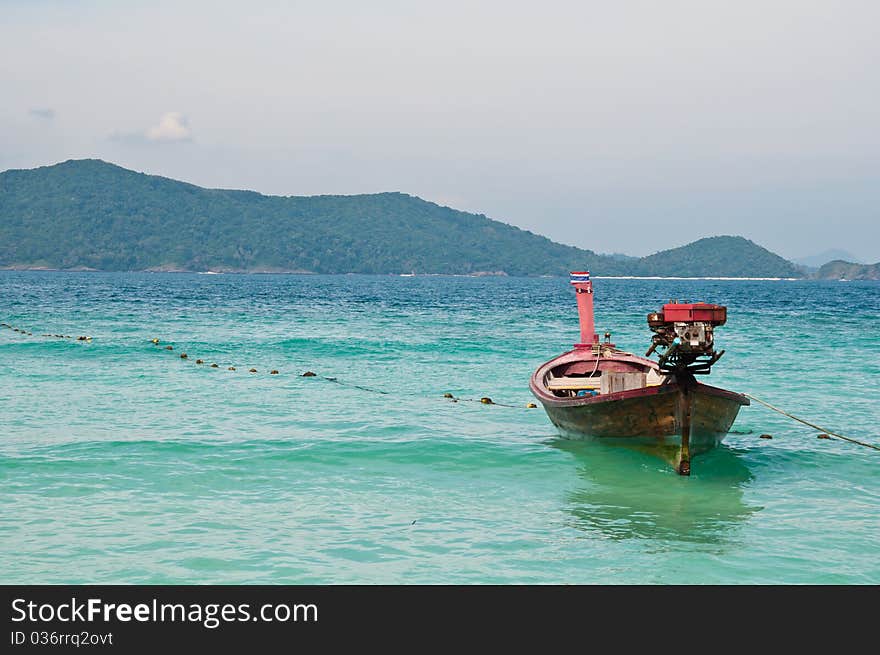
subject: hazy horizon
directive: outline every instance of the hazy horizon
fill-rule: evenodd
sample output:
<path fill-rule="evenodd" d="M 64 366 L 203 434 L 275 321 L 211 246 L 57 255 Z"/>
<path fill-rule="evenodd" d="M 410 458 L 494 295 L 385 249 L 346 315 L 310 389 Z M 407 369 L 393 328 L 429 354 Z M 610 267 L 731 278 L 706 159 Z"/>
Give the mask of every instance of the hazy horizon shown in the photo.
<path fill-rule="evenodd" d="M 128 168 L 215 188 L 246 188 L 273 195 L 353 194 L 398 191 L 505 222 L 595 252 L 643 255 L 718 234 L 739 234 L 788 258 L 797 259 L 834 249 L 849 251 L 862 261 L 880 261 L 880 88 L 875 65 L 880 49 L 874 34 L 880 7 L 870 2 L 812 3 L 621 2 L 461 3 L 417 7 L 403 1 L 303 3 L 111 2 L 89 0 L 68 2 L 5 0 L 0 28 L 0 79 L 5 93 L 0 108 L 0 170 L 48 165 L 69 159 L 98 158 Z"/>

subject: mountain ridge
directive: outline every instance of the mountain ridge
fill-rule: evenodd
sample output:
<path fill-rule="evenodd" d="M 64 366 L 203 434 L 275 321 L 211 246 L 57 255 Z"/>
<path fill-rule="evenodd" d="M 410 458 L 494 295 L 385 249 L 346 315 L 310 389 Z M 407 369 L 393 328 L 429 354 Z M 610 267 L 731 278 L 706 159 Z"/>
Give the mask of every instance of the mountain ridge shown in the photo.
<path fill-rule="evenodd" d="M 0 173 L 0 268 L 46 268 L 68 270 L 161 270 L 243 272 L 387 273 L 563 275 L 570 270 L 587 269 L 604 276 L 802 277 L 796 265 L 742 237 L 708 237 L 680 247 L 638 259 L 604 254 L 554 242 L 548 238 L 478 214 L 466 213 L 397 191 L 360 195 L 270 196 L 247 190 L 210 189 L 164 177 L 136 172 L 101 160 L 87 158 L 31 169 L 13 169 Z"/>
<path fill-rule="evenodd" d="M 835 261 L 843 261 L 857 263 L 865 263 L 860 261 L 859 262 L 857 257 L 848 251 L 837 248 L 831 248 L 818 253 L 791 259 L 794 263 L 813 270 L 817 270 L 827 263 Z"/>

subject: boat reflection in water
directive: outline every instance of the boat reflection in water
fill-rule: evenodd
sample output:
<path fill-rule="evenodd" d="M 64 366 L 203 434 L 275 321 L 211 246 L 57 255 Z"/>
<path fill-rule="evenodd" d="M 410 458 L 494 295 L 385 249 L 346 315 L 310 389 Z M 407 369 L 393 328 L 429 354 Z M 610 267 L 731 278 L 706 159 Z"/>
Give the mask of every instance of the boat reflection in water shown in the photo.
<path fill-rule="evenodd" d="M 633 539 L 668 540 L 710 544 L 721 544 L 734 538 L 736 529 L 763 507 L 746 505 L 743 498 L 744 489 L 753 476 L 735 449 L 722 446 L 706 454 L 699 472 L 685 482 L 657 462 L 656 454 L 638 446 L 612 446 L 597 442 L 591 443 L 554 437 L 547 443 L 572 455 L 579 467 L 578 474 L 585 485 L 568 493 L 567 499 L 575 527 L 588 531 L 598 531 L 613 539 Z"/>

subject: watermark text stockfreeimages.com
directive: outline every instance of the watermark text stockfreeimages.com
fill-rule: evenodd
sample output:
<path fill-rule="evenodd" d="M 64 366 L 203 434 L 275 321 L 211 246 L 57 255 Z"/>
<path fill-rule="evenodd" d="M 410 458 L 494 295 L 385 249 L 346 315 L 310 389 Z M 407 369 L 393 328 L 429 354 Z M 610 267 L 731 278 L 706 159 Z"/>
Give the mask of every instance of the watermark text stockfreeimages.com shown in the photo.
<path fill-rule="evenodd" d="M 126 623 L 130 622 L 159 623 L 170 622 L 197 623 L 208 629 L 215 629 L 224 623 L 241 622 L 318 622 L 318 609 L 315 603 L 271 603 L 254 606 L 248 603 L 164 603 L 154 598 L 150 602 L 138 603 L 108 603 L 99 598 L 78 599 L 74 597 L 68 601 L 39 603 L 22 598 L 12 600 L 12 622 L 45 623 L 55 622 L 70 623 Z"/>

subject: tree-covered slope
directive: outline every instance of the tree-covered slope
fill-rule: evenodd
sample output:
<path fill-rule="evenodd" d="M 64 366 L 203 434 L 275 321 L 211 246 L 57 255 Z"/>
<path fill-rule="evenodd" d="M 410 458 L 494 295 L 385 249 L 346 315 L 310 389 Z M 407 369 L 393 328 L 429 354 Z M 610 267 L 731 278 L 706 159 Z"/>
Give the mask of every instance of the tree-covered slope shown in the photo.
<path fill-rule="evenodd" d="M 206 189 L 161 177 L 140 174 L 97 160 L 80 160 L 32 170 L 11 170 L 0 174 L 0 266 L 84 267 L 105 270 L 141 270 L 153 268 L 196 270 L 270 270 L 377 273 L 396 272 L 465 273 L 502 270 L 508 274 L 551 274 L 591 266 L 609 274 L 620 273 L 618 261 L 580 249 L 555 243 L 546 238 L 482 216 L 461 212 L 400 193 L 345 196 L 284 197 L 266 196 L 254 192 Z"/>
<path fill-rule="evenodd" d="M 714 276 L 721 277 L 783 277 L 798 278 L 803 276 L 801 270 L 794 264 L 747 239 L 737 236 L 718 236 L 700 239 L 685 246 L 656 253 L 640 260 L 635 267 L 636 275 L 682 277 Z"/>
<path fill-rule="evenodd" d="M 503 272 L 510 275 L 566 274 L 569 270 L 591 270 L 597 275 L 733 276 L 799 276 L 793 264 L 739 237 L 717 237 L 638 260 L 604 255 L 550 241 L 545 237 L 475 214 L 461 212 L 400 193 L 341 196 L 279 197 L 244 191 L 207 189 L 162 177 L 141 174 L 98 160 L 78 160 L 30 170 L 11 170 L 0 173 L 0 267 L 85 268 L 103 270 L 307 271 L 323 273 L 448 273 Z"/>

